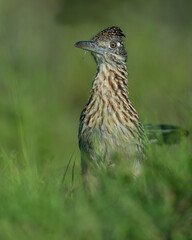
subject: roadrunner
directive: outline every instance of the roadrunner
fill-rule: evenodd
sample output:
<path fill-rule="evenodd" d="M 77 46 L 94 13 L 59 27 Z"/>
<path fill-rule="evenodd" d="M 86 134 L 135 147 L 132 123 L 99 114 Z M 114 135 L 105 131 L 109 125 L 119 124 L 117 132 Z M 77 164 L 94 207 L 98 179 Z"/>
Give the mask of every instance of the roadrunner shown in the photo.
<path fill-rule="evenodd" d="M 156 141 L 156 130 L 172 133 L 177 131 L 177 127 L 158 125 L 154 126 L 149 124 L 145 128 L 140 121 L 138 115 L 131 102 L 127 91 L 128 85 L 127 75 L 128 75 L 126 63 L 127 59 L 127 53 L 122 38 L 125 36 L 119 27 L 110 27 L 100 32 L 89 41 L 81 41 L 76 43 L 75 47 L 90 51 L 94 58 L 97 64 L 97 72 L 93 82 L 88 101 L 83 110 L 80 117 L 79 136 L 79 145 L 81 152 L 82 173 L 86 173 L 91 168 L 109 168 L 115 165 L 121 159 L 126 162 L 130 172 L 137 176 L 140 174 L 140 166 L 145 158 L 145 152 L 148 141 L 147 135 L 149 136 L 151 141 Z"/>

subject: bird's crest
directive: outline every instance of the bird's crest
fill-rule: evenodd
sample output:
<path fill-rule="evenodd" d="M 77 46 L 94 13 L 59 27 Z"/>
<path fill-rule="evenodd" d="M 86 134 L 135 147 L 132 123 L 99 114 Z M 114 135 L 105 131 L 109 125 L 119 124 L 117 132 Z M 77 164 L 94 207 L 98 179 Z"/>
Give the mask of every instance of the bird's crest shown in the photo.
<path fill-rule="evenodd" d="M 109 27 L 103 30 L 94 36 L 94 37 L 91 39 L 95 41 L 99 39 L 100 40 L 113 39 L 115 37 L 126 37 L 123 33 L 121 29 L 119 27 L 113 26 L 111 27 Z"/>

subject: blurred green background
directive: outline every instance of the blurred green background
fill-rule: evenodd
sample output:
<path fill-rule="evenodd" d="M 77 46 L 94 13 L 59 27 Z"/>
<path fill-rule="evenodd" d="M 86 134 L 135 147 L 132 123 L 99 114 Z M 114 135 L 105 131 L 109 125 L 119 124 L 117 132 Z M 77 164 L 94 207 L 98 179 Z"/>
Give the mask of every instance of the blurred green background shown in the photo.
<path fill-rule="evenodd" d="M 0 146 L 20 155 L 23 141 L 27 144 L 27 151 L 31 151 L 33 158 L 41 168 L 50 158 L 54 158 L 54 164 L 65 164 L 73 152 L 79 155 L 77 138 L 79 115 L 88 98 L 89 92 L 96 69 L 96 65 L 90 54 L 74 48 L 74 43 L 80 40 L 88 40 L 101 30 L 109 26 L 116 25 L 121 27 L 126 35 L 125 43 L 128 53 L 129 91 L 131 99 L 143 122 L 162 123 L 169 123 L 191 128 L 191 120 L 186 117 L 192 110 L 192 31 L 191 2 L 183 1 L 94 1 L 55 1 L 51 0 L 43 1 L 1 1 L 0 6 L 0 98 Z"/>
<path fill-rule="evenodd" d="M 28 164 L 42 180 L 44 176 L 56 177 L 56 182 L 62 179 L 63 174 L 71 156 L 76 159 L 75 173 L 80 177 L 80 156 L 77 137 L 80 112 L 86 103 L 96 69 L 96 65 L 90 54 L 75 48 L 74 43 L 81 40 L 88 40 L 101 30 L 110 26 L 119 26 L 126 36 L 125 43 L 128 53 L 129 89 L 130 97 L 143 123 L 167 123 L 182 126 L 192 132 L 192 5 L 192 1 L 150 0 L 146 1 L 138 0 L 102 0 L 95 1 L 87 0 L 32 0 L 0 0 L 0 150 L 1 182 L 2 194 L 4 201 L 12 198 L 13 182 L 19 179 L 20 169 Z M 4 230 L 1 239 L 26 239 L 19 230 L 16 238 L 15 238 L 9 220 L 17 216 L 22 211 L 18 210 L 7 221 L 3 222 Z M 173 159 L 182 155 L 177 154 L 176 148 L 170 149 Z M 33 226 L 25 229 L 33 240 Z M 83 230 L 79 230 L 80 239 L 86 239 Z M 191 135 L 188 139 L 188 149 L 191 154 Z M 86 238 L 89 239 L 119 239 L 97 236 L 99 238 Z M 23 198 L 24 192 L 15 198 L 16 202 Z M 99 228 L 92 214 L 87 219 L 92 219 L 94 224 Z M 46 239 L 61 239 L 50 235 Z M 152 239 L 167 239 L 169 238 L 155 237 Z M 78 239 L 74 236 L 63 239 Z M 26 202 L 30 205 L 30 201 L 26 198 Z M 38 239 L 43 239 L 37 233 Z M 180 234 L 178 239 L 184 239 Z M 26 176 L 31 175 L 27 170 Z M 12 181 L 5 182 L 12 177 Z M 165 154 L 167 149 L 162 148 Z M 60 194 L 58 198 L 62 202 Z M 88 224 L 88 220 L 82 224 Z M 30 179 L 34 179 L 34 174 Z M 90 211 L 84 209 L 86 213 Z M 181 162 L 177 165 L 182 166 Z M 11 234 L 6 235 L 7 231 Z"/>

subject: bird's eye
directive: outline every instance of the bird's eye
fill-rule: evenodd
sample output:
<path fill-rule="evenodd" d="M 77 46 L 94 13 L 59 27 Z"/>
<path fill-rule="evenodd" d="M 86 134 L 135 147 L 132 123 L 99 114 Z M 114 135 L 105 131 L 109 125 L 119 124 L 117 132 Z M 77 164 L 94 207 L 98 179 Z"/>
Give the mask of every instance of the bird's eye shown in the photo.
<path fill-rule="evenodd" d="M 111 42 L 110 45 L 111 48 L 116 48 L 117 47 L 117 43 L 115 42 Z"/>
<path fill-rule="evenodd" d="M 114 41 L 116 42 L 111 42 L 110 45 L 111 48 L 115 48 L 120 46 L 122 44 L 118 41 Z"/>

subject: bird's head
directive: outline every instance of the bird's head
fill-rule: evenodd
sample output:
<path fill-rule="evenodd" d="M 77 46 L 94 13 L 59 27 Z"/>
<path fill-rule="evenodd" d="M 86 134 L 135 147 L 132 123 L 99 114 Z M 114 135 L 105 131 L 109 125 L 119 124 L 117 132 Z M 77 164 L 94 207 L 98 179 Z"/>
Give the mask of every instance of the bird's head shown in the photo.
<path fill-rule="evenodd" d="M 126 37 L 125 36 L 122 32 L 122 30 L 118 27 L 112 26 L 114 27 L 109 27 L 106 29 L 98 33 L 98 34 L 93 37 L 91 41 L 81 41 L 76 43 L 75 46 L 91 52 L 95 59 L 98 64 L 102 63 L 117 64 L 125 63 L 127 59 L 127 55 L 126 50 L 124 46 L 122 37 Z"/>

